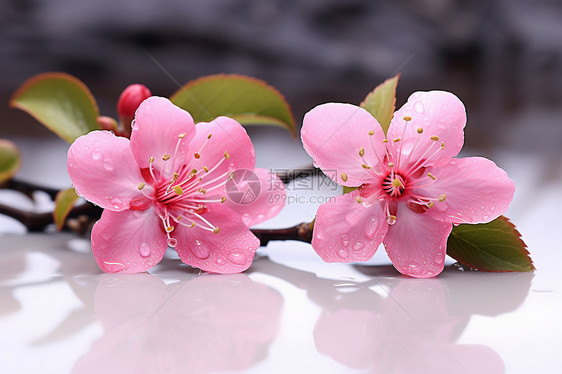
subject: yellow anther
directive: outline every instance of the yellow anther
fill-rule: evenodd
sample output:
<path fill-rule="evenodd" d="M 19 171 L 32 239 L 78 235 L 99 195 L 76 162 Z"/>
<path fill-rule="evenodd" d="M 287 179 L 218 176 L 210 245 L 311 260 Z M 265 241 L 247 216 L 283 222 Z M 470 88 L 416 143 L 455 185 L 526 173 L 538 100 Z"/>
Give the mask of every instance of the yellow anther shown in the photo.
<path fill-rule="evenodd" d="M 153 163 L 154 161 L 154 157 L 151 156 L 149 159 L 149 163 Z"/>
<path fill-rule="evenodd" d="M 183 194 L 183 190 L 181 186 L 178 185 L 174 187 L 174 191 L 177 195 L 181 195 Z"/>
<path fill-rule="evenodd" d="M 439 202 L 441 202 L 445 201 L 446 197 L 446 194 L 441 194 L 438 199 Z"/>
<path fill-rule="evenodd" d="M 178 137 L 181 139 L 183 139 L 184 138 L 186 134 L 184 133 L 181 134 L 180 133 Z"/>
<path fill-rule="evenodd" d="M 218 234 L 220 232 L 220 228 L 219 227 L 215 227 L 213 230 L 213 233 Z"/>
<path fill-rule="evenodd" d="M 195 159 L 198 159 L 202 156 L 197 152 L 195 152 L 194 155 Z"/>
<path fill-rule="evenodd" d="M 234 180 L 235 176 L 235 173 L 231 171 L 230 173 L 229 171 L 228 177 L 230 180 Z"/>
<path fill-rule="evenodd" d="M 197 169 L 192 169 L 192 172 L 191 170 L 190 175 L 196 175 L 197 171 Z"/>
<path fill-rule="evenodd" d="M 396 188 L 402 187 L 402 183 L 398 178 L 395 178 L 394 180 L 393 178 L 392 185 Z"/>
<path fill-rule="evenodd" d="M 348 178 L 347 174 L 344 172 L 342 172 L 340 176 L 342 180 L 342 181 L 347 182 Z"/>
<path fill-rule="evenodd" d="M 389 168 L 393 168 L 394 165 L 393 162 L 389 162 L 388 165 Z"/>
<path fill-rule="evenodd" d="M 419 127 L 421 128 L 417 128 L 416 130 L 418 134 L 422 134 L 424 130 L 422 129 L 424 128 Z"/>
<path fill-rule="evenodd" d="M 442 142 L 440 148 L 443 149 L 445 148 L 445 144 L 446 143 Z"/>
<path fill-rule="evenodd" d="M 177 219 L 177 221 L 180 221 L 182 218 L 182 216 L 178 216 Z"/>
<path fill-rule="evenodd" d="M 407 122 L 412 120 L 412 117 L 408 116 L 404 116 L 403 119 L 403 120 L 407 121 Z"/>
<path fill-rule="evenodd" d="M 362 200 L 360 196 L 356 196 L 356 202 L 358 203 L 362 203 Z"/>
<path fill-rule="evenodd" d="M 221 203 L 224 203 L 226 201 L 226 197 L 223 196 L 221 199 Z"/>
<path fill-rule="evenodd" d="M 195 222 L 192 222 L 191 226 L 190 224 L 190 228 L 194 228 L 196 226 Z"/>
<path fill-rule="evenodd" d="M 436 178 L 433 174 L 429 173 L 427 173 L 427 176 L 433 180 L 436 180 Z"/>
<path fill-rule="evenodd" d="M 137 190 L 142 190 L 145 186 L 145 184 L 146 183 L 143 182 L 139 183 L 139 184 L 137 188 L 139 189 Z"/>
<path fill-rule="evenodd" d="M 431 208 L 434 206 L 434 202 L 432 201 L 428 203 L 428 207 Z"/>
<path fill-rule="evenodd" d="M 178 177 L 179 179 L 179 174 L 176 172 L 174 172 L 172 176 L 172 180 L 175 181 L 177 181 Z"/>
<path fill-rule="evenodd" d="M 364 156 L 365 152 L 364 146 L 363 148 L 362 146 L 359 150 L 359 156 L 362 157 Z"/>
<path fill-rule="evenodd" d="M 385 143 L 388 143 L 388 139 L 385 139 L 381 142 Z"/>
<path fill-rule="evenodd" d="M 166 232 L 168 232 L 168 233 L 173 231 L 174 229 L 174 227 L 173 226 L 169 226 L 167 227 L 166 228 Z"/>
<path fill-rule="evenodd" d="M 230 157 L 229 153 L 225 150 L 224 155 L 225 159 L 230 159 Z"/>
<path fill-rule="evenodd" d="M 206 194 L 207 190 L 203 188 L 201 188 L 197 191 L 203 194 Z"/>
<path fill-rule="evenodd" d="M 375 131 L 374 130 L 370 130 L 368 134 L 371 136 L 375 134 Z"/>
<path fill-rule="evenodd" d="M 362 164 L 362 167 L 365 169 L 370 169 L 371 167 L 365 164 Z"/>
<path fill-rule="evenodd" d="M 398 142 L 402 139 L 400 138 L 397 138 L 393 139 L 393 142 Z"/>
<path fill-rule="evenodd" d="M 210 133 L 207 137 L 207 139 L 211 139 L 212 135 L 212 133 Z"/>
<path fill-rule="evenodd" d="M 168 154 L 164 154 L 162 157 L 162 159 L 165 161 L 167 161 L 172 157 Z"/>
<path fill-rule="evenodd" d="M 430 139 L 434 141 L 439 141 L 439 137 L 434 135 L 435 136 L 431 136 Z"/>
<path fill-rule="evenodd" d="M 207 172 L 209 171 L 209 168 L 205 166 L 203 166 L 204 171 Z"/>

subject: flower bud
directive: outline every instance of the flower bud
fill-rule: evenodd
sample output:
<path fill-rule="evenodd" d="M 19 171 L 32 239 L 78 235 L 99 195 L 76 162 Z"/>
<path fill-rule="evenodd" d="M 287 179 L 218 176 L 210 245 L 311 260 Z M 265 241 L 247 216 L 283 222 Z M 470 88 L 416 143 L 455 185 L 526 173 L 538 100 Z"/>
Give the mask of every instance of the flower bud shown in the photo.
<path fill-rule="evenodd" d="M 151 96 L 151 92 L 146 86 L 139 84 L 131 84 L 122 93 L 118 101 L 117 108 L 120 122 L 124 133 L 130 135 L 131 131 L 131 123 L 133 119 L 137 108 L 144 100 Z"/>

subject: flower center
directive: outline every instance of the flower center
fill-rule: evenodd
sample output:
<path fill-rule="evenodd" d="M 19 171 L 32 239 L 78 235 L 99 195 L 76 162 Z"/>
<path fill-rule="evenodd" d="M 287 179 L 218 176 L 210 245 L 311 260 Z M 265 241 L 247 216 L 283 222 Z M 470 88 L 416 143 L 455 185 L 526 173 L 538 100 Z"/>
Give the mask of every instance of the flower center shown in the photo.
<path fill-rule="evenodd" d="M 389 173 L 382 183 L 382 187 L 388 196 L 393 197 L 400 197 L 406 188 L 406 183 L 404 179 L 401 175 L 393 173 Z"/>

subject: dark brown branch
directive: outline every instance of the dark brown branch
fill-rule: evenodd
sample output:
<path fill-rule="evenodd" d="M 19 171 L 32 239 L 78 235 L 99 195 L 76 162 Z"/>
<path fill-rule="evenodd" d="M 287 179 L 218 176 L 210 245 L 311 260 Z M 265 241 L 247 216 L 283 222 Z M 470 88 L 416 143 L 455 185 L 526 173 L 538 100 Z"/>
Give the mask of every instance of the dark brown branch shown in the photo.
<path fill-rule="evenodd" d="M 35 191 L 41 191 L 46 193 L 54 200 L 59 190 L 54 188 L 47 187 L 23 181 L 16 180 L 14 179 L 10 179 L 5 183 L 4 188 L 10 189 L 21 192 L 31 197 L 31 194 Z"/>
<path fill-rule="evenodd" d="M 254 234 L 260 241 L 260 245 L 263 246 L 267 245 L 268 242 L 272 240 L 290 240 L 301 241 L 305 242 L 310 243 L 312 239 L 312 227 L 311 223 L 307 223 L 305 222 L 289 228 L 279 229 L 250 229 Z"/>

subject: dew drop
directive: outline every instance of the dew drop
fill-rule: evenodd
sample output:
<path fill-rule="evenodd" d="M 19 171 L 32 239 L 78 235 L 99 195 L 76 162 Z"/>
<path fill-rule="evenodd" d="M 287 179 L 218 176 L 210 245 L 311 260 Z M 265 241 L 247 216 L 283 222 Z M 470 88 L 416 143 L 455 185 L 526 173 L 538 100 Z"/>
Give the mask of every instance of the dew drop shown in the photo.
<path fill-rule="evenodd" d="M 342 234 L 342 238 L 341 236 L 343 246 L 347 248 L 348 246 L 349 248 L 350 243 L 348 235 L 344 234 L 343 236 Z"/>
<path fill-rule="evenodd" d="M 170 247 L 175 248 L 177 245 L 177 240 L 174 238 L 171 238 L 167 239 L 167 245 Z"/>
<path fill-rule="evenodd" d="M 375 216 L 368 218 L 367 221 L 365 228 L 366 230 L 366 234 L 368 238 L 372 239 L 377 231 L 378 224 L 377 219 Z"/>
<path fill-rule="evenodd" d="M 106 272 L 111 273 L 115 273 L 123 271 L 126 267 L 122 263 L 112 262 L 104 262 L 106 269 L 103 270 Z"/>
<path fill-rule="evenodd" d="M 246 255 L 239 251 L 232 251 L 227 257 L 230 261 L 238 265 L 243 265 L 246 263 L 247 259 Z"/>
<path fill-rule="evenodd" d="M 99 160 L 101 157 L 101 153 L 99 149 L 97 149 L 92 152 L 92 158 L 95 160 Z"/>
<path fill-rule="evenodd" d="M 424 106 L 422 102 L 416 102 L 414 105 L 414 110 L 418 113 L 423 113 L 424 111 Z"/>
<path fill-rule="evenodd" d="M 112 171 L 114 168 L 113 162 L 109 159 L 105 159 L 103 162 L 103 167 L 108 171 Z"/>
<path fill-rule="evenodd" d="M 151 252 L 150 247 L 147 243 L 142 243 L 140 247 L 139 252 L 142 257 L 146 257 L 150 256 Z"/>
<path fill-rule="evenodd" d="M 116 209 L 120 209 L 121 208 L 123 203 L 122 200 L 116 197 L 109 197 L 111 198 L 109 200 L 112 205 L 113 203 L 113 207 Z"/>
<path fill-rule="evenodd" d="M 359 251 L 359 250 L 363 249 L 364 245 L 362 242 L 357 241 L 353 246 L 353 250 L 355 251 Z"/>
<path fill-rule="evenodd" d="M 227 263 L 226 262 L 223 258 L 220 258 L 216 259 L 215 263 L 219 266 L 223 266 Z"/>
<path fill-rule="evenodd" d="M 348 252 L 342 249 L 337 252 L 337 253 L 340 258 L 344 259 L 348 257 Z"/>
<path fill-rule="evenodd" d="M 445 259 L 441 256 L 439 256 L 435 258 L 434 262 L 439 265 L 443 264 L 444 260 Z"/>
<path fill-rule="evenodd" d="M 195 240 L 195 245 L 200 246 L 202 244 L 201 241 L 197 240 Z"/>

